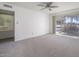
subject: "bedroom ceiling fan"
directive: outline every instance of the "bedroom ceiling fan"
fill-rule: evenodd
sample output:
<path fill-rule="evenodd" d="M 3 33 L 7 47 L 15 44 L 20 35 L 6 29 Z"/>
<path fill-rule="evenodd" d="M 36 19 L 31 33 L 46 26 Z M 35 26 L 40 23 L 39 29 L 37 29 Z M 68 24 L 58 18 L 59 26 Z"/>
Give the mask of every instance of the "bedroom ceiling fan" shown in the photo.
<path fill-rule="evenodd" d="M 51 5 L 55 3 L 53 2 L 41 2 L 41 3 L 36 6 L 39 6 L 44 7 L 40 10 L 48 9 L 50 11 L 53 9 L 51 8 L 56 8 L 60 6 L 53 5 Z"/>

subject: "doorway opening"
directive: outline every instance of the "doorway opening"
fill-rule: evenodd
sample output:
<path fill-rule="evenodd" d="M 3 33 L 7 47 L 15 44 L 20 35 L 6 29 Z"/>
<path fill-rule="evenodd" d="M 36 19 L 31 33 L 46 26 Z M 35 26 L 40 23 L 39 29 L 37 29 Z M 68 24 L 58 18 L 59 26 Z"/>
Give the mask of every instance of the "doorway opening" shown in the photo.
<path fill-rule="evenodd" d="M 56 34 L 62 35 L 66 35 L 75 37 L 79 37 L 79 16 L 60 16 L 56 18 Z"/>
<path fill-rule="evenodd" d="M 3 10 L 0 9 L 0 42 L 8 41 L 12 40 L 10 41 L 14 41 L 14 30 L 15 32 L 14 27 L 14 12 L 13 11 Z"/>

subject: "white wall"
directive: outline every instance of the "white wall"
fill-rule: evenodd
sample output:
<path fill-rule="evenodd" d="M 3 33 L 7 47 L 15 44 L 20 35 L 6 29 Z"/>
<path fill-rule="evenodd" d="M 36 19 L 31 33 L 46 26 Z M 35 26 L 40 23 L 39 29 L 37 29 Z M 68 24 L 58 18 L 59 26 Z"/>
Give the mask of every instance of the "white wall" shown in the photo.
<path fill-rule="evenodd" d="M 15 7 L 15 41 L 21 40 L 33 37 L 43 35 L 49 33 L 49 15 L 47 14 L 42 13 L 35 11 L 34 11 L 20 7 Z"/>
<path fill-rule="evenodd" d="M 53 32 L 53 17 L 50 13 L 49 22 L 49 33 L 52 34 Z"/>

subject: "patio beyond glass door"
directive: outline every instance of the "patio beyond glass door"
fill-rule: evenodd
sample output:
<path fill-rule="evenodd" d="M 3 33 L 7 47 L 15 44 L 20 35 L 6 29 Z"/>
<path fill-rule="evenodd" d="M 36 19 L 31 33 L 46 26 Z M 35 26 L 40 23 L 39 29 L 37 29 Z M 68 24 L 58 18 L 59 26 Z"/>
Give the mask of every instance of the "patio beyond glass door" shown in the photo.
<path fill-rule="evenodd" d="M 66 16 L 66 18 L 65 16 L 63 20 L 60 20 L 56 21 L 56 32 L 61 33 L 65 35 L 75 36 L 79 36 L 79 17 L 77 16 Z"/>

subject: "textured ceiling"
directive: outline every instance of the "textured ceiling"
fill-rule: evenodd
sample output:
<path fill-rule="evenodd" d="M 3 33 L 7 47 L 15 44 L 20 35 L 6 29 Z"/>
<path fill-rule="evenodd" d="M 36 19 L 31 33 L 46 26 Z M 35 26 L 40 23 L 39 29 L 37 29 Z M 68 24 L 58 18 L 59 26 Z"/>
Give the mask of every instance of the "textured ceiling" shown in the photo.
<path fill-rule="evenodd" d="M 55 8 L 53 9 L 52 7 L 52 11 L 47 10 L 49 9 L 41 10 L 39 10 L 43 7 L 37 6 L 40 2 L 13 2 L 10 4 L 12 4 L 26 8 L 33 10 L 34 10 L 46 13 L 56 13 L 68 10 L 70 10 L 74 9 L 79 8 L 79 2 L 55 2 L 54 4 L 60 7 L 57 8 Z"/>

